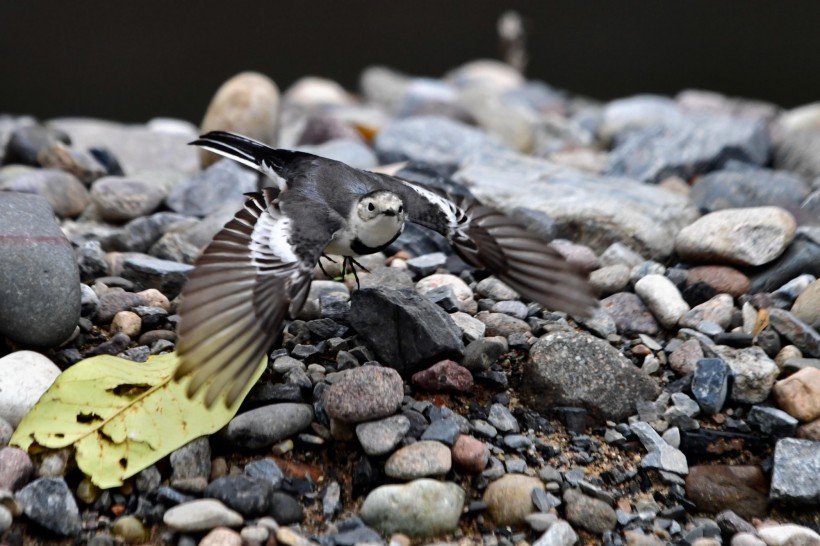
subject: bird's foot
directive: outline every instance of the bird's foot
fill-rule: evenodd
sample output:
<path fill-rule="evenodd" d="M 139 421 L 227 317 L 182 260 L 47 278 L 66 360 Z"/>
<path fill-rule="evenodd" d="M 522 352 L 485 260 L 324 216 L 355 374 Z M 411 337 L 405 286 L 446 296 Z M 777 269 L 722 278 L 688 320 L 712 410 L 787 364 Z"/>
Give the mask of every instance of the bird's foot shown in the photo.
<path fill-rule="evenodd" d="M 322 254 L 319 261 L 318 262 L 319 267 L 323 274 L 330 279 L 333 279 L 333 276 L 328 273 L 324 267 L 322 263 L 321 258 L 323 258 L 335 264 L 337 262 L 327 255 L 326 254 Z"/>
<path fill-rule="evenodd" d="M 371 273 L 368 269 L 355 260 L 352 256 L 343 256 L 342 270 L 341 272 L 343 279 L 349 266 L 350 271 L 353 275 L 357 285 L 357 289 L 360 289 L 360 281 L 356 269 L 357 267 L 361 270 L 367 273 Z"/>

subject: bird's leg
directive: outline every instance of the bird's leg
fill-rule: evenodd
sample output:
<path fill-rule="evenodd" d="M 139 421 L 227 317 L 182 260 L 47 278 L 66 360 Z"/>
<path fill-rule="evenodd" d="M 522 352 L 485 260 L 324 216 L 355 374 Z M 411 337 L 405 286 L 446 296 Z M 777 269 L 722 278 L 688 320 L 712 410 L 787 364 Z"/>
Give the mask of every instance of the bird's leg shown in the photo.
<path fill-rule="evenodd" d="M 370 273 L 368 269 L 355 260 L 354 258 L 349 256 L 345 256 L 342 269 L 343 271 L 343 276 L 346 269 L 346 265 L 350 265 L 350 269 L 353 274 L 357 284 L 357 289 L 360 289 L 360 281 L 356 271 L 356 267 L 365 272 Z"/>
<path fill-rule="evenodd" d="M 320 269 L 325 276 L 331 279 L 333 278 L 325 269 L 321 261 L 321 257 L 331 262 L 332 263 L 336 263 L 336 261 L 331 258 L 327 255 L 323 253 L 320 258 L 318 262 Z"/>

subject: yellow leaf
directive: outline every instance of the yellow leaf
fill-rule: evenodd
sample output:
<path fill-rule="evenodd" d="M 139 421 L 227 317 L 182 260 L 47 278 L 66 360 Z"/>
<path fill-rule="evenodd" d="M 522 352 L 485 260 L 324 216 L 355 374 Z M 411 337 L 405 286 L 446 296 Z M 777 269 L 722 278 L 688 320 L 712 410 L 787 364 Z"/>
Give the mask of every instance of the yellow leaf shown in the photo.
<path fill-rule="evenodd" d="M 227 407 L 221 399 L 208 410 L 203 402 L 204 388 L 190 400 L 185 394 L 188 378 L 178 381 L 171 380 L 178 361 L 175 352 L 151 357 L 143 364 L 112 356 L 102 355 L 80 361 L 63 372 L 22 421 L 9 442 L 27 451 L 34 445 L 55 449 L 73 445 L 78 466 L 100 488 L 116 487 L 127 479 L 193 439 L 216 432 L 227 424 L 236 413 L 242 401 L 265 369 L 267 358 L 262 358 L 251 382 L 232 407 Z"/>

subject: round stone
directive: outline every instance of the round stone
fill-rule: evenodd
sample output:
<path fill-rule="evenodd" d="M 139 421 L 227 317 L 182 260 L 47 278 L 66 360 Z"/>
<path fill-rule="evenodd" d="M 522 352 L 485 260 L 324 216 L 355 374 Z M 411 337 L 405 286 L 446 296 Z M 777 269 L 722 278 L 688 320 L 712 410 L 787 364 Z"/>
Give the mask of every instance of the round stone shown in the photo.
<path fill-rule="evenodd" d="M 349 370 L 327 390 L 325 401 L 327 414 L 334 419 L 346 423 L 358 423 L 392 415 L 399 407 L 404 394 L 403 387 L 403 382 L 398 372 L 391 368 L 372 366 L 365 366 Z"/>
<path fill-rule="evenodd" d="M 532 500 L 532 493 L 533 489 L 545 490 L 545 486 L 540 479 L 519 474 L 507 474 L 489 484 L 482 500 L 487 504 L 489 514 L 497 525 L 502 526 L 523 524 L 527 515 L 535 510 Z"/>
<path fill-rule="evenodd" d="M 117 222 L 123 222 L 146 215 L 154 211 L 162 202 L 166 195 L 165 189 L 160 186 L 140 180 L 113 176 L 108 176 L 96 180 L 91 187 L 91 197 L 101 218 L 106 221 Z"/>
<path fill-rule="evenodd" d="M 385 463 L 385 472 L 387 476 L 397 479 L 410 480 L 425 477 L 443 475 L 449 471 L 452 465 L 451 453 L 449 448 L 440 442 L 432 441 L 420 441 L 404 447 L 395 452 Z"/>
<path fill-rule="evenodd" d="M 457 528 L 466 496 L 464 490 L 456 484 L 428 479 L 420 479 L 401 485 L 387 485 L 378 487 L 369 493 L 361 507 L 359 514 L 364 522 L 384 534 L 401 533 L 416 537 L 426 537 L 450 533 Z"/>
<path fill-rule="evenodd" d="M 0 416 L 15 428 L 61 373 L 60 369 L 48 358 L 38 353 L 31 351 L 18 351 L 0 358 Z"/>

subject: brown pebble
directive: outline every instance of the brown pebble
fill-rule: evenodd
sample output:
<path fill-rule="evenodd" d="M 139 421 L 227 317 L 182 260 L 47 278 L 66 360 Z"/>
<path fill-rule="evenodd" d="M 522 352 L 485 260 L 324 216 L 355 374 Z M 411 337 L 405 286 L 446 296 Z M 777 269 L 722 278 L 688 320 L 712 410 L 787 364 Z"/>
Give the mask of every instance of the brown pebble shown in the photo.
<path fill-rule="evenodd" d="M 471 372 L 457 363 L 451 360 L 444 360 L 435 364 L 429 368 L 413 374 L 411 379 L 413 384 L 423 390 L 430 392 L 437 392 L 441 391 L 452 392 L 467 392 L 473 385 L 473 378 Z"/>
<path fill-rule="evenodd" d="M 477 473 L 483 471 L 486 466 L 489 459 L 490 452 L 485 443 L 469 435 L 463 434 L 457 438 L 455 443 L 452 448 L 453 462 L 461 468 L 469 472 Z"/>
<path fill-rule="evenodd" d="M 783 380 L 776 382 L 772 390 L 776 403 L 781 409 L 802 422 L 809 422 L 820 418 L 820 369 L 814 368 L 804 368 Z"/>
<path fill-rule="evenodd" d="M 745 518 L 764 516 L 767 512 L 768 487 L 766 479 L 760 466 L 744 465 L 697 465 L 690 468 L 686 481 L 686 495 L 701 511 L 715 513 L 728 509 Z"/>
<path fill-rule="evenodd" d="M 720 293 L 728 293 L 734 297 L 738 297 L 744 294 L 749 290 L 750 282 L 749 278 L 744 274 L 733 267 L 708 265 L 709 266 L 700 266 L 691 268 L 688 272 L 686 282 L 687 286 L 700 282 L 704 282 Z"/>

